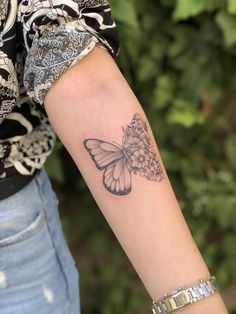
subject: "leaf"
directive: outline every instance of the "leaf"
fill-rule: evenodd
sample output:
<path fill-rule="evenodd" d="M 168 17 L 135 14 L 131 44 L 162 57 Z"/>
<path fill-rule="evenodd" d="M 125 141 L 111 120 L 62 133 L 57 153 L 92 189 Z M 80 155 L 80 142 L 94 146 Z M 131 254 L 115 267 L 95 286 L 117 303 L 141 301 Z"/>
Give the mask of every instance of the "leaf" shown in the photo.
<path fill-rule="evenodd" d="M 225 45 L 229 47 L 230 46 L 234 45 L 236 42 L 236 30 L 235 32 L 236 26 L 236 17 L 230 15 L 225 12 L 219 12 L 216 16 L 216 21 L 222 32 L 224 37 Z"/>
<path fill-rule="evenodd" d="M 119 0 L 117 1 L 113 1 L 112 4 L 112 10 L 114 18 L 122 22 L 131 27 L 138 28 L 138 21 L 137 19 L 135 7 L 132 1 L 130 0 Z"/>
<path fill-rule="evenodd" d="M 193 16 L 197 15 L 203 11 L 205 9 L 206 5 L 206 1 L 204 0 L 177 0 L 177 2 L 173 15 L 173 19 L 176 20 L 181 20 L 186 19 Z"/>
<path fill-rule="evenodd" d="M 231 134 L 226 141 L 225 148 L 228 159 L 232 167 L 236 170 L 236 134 Z"/>
<path fill-rule="evenodd" d="M 150 79 L 156 76 L 157 72 L 157 66 L 155 62 L 150 58 L 146 55 L 144 55 L 140 58 L 139 62 L 139 66 L 138 71 L 137 73 L 140 80 L 143 81 Z"/>
<path fill-rule="evenodd" d="M 202 0 L 177 0 L 177 3 L 172 17 L 175 21 L 188 19 L 188 18 L 196 16 L 201 13 L 206 12 L 213 12 L 218 9 L 226 7 L 225 6 L 225 1 L 227 0 L 206 0 L 208 1 Z"/>
<path fill-rule="evenodd" d="M 156 85 L 154 91 L 155 103 L 156 105 L 154 106 L 158 108 L 162 108 L 164 107 L 171 101 L 174 96 L 174 89 L 173 91 L 174 83 L 173 78 L 165 74 L 162 74 L 162 75 L 158 77 L 156 81 Z"/>
<path fill-rule="evenodd" d="M 172 123 L 176 123 L 186 127 L 188 128 L 191 127 L 196 124 L 200 124 L 204 122 L 204 118 L 203 113 L 199 111 L 192 105 L 185 100 L 183 99 L 177 99 L 174 103 L 172 109 L 167 118 L 168 122 L 172 124 Z"/>
<path fill-rule="evenodd" d="M 131 61 L 136 62 L 137 58 L 138 59 L 140 52 L 140 48 L 142 48 L 141 37 L 141 36 L 140 32 L 135 30 L 136 29 L 131 29 L 128 27 L 125 28 L 127 29 L 126 31 L 124 34 L 124 35 L 126 38 L 127 39 L 123 41 L 123 46 L 126 47 L 127 51 L 128 54 L 131 59 Z"/>
<path fill-rule="evenodd" d="M 227 3 L 227 12 L 231 14 L 236 14 L 236 1 L 234 0 L 228 0 Z"/>

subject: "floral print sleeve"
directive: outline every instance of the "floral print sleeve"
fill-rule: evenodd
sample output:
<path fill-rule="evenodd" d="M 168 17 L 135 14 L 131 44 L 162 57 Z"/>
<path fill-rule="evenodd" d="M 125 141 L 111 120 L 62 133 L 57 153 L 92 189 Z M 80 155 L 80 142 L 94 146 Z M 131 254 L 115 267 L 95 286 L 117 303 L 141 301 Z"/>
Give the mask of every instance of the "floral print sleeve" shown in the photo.
<path fill-rule="evenodd" d="M 44 98 L 52 84 L 63 72 L 92 51 L 96 44 L 107 50 L 115 60 L 119 52 L 119 38 L 115 22 L 112 17 L 111 10 L 108 0 L 21 0 L 18 9 L 17 20 L 22 29 L 23 39 L 27 54 L 24 69 L 24 85 L 29 96 L 36 102 L 43 106 Z"/>

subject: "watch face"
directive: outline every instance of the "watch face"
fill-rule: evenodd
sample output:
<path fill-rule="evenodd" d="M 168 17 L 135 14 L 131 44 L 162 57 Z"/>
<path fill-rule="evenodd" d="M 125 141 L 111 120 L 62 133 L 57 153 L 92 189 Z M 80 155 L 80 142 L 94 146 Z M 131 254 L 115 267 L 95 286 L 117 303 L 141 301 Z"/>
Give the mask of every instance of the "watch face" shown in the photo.
<path fill-rule="evenodd" d="M 161 304 L 165 306 L 166 310 L 168 311 L 167 313 L 174 311 L 181 308 L 186 305 L 190 303 L 191 303 L 191 297 L 189 293 L 185 290 L 176 290 L 178 291 L 173 291 L 170 295 L 164 298 L 160 301 Z"/>
<path fill-rule="evenodd" d="M 188 292 L 184 290 L 182 291 L 180 291 L 173 296 L 174 299 L 176 304 L 179 308 L 187 304 L 191 303 L 191 298 Z"/>

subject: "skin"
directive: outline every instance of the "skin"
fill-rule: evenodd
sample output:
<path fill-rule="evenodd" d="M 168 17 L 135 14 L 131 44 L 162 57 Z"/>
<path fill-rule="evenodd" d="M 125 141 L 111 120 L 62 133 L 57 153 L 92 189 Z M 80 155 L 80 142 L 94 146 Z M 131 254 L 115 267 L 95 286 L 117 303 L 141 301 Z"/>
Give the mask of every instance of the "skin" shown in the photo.
<path fill-rule="evenodd" d="M 104 217 L 109 224 L 139 276 L 152 300 L 156 301 L 177 288 L 191 285 L 201 279 L 207 278 L 210 274 L 208 269 L 194 241 L 175 196 L 160 156 L 156 142 L 144 111 L 136 97 L 114 61 L 107 51 L 97 45 L 89 54 L 64 72 L 59 79 L 55 81 L 44 99 L 44 105 L 50 121 L 56 133 L 72 157 L 85 180 Z M 113 141 L 121 144 L 123 133 L 121 126 L 127 126 L 135 113 L 139 113 L 147 125 L 147 131 L 161 166 L 163 178 L 158 182 L 149 180 L 138 174 L 132 174 L 132 190 L 126 195 L 115 195 L 108 191 L 102 183 L 103 172 L 97 168 L 91 156 L 84 146 L 84 140 L 94 138 L 113 143 Z M 205 314 L 221 314 L 228 313 L 220 294 L 216 294 L 185 307 L 181 312 L 192 314 L 198 313 Z"/>
<path fill-rule="evenodd" d="M 130 124 L 125 128 L 123 130 L 122 145 L 115 142 L 112 143 L 98 139 L 91 138 L 84 140 L 84 146 L 90 155 L 96 166 L 100 170 L 104 170 L 103 175 L 103 185 L 112 194 L 121 196 L 130 193 L 132 189 L 132 174 L 139 174 L 148 180 L 159 182 L 163 179 L 163 172 L 160 161 L 158 160 L 156 152 L 152 145 L 150 136 L 149 136 L 146 123 L 139 113 L 135 113 Z"/>

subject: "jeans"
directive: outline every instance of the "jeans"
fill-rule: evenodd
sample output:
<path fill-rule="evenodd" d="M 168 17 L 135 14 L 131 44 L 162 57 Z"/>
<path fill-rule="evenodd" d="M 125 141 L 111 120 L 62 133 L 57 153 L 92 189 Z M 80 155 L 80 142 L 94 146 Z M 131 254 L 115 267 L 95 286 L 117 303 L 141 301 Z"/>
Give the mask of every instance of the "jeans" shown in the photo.
<path fill-rule="evenodd" d="M 80 314 L 79 273 L 64 237 L 58 211 L 58 200 L 45 169 L 43 167 L 28 184 L 19 191 L 12 195 L 0 201 L 0 314 Z"/>

